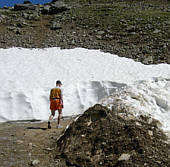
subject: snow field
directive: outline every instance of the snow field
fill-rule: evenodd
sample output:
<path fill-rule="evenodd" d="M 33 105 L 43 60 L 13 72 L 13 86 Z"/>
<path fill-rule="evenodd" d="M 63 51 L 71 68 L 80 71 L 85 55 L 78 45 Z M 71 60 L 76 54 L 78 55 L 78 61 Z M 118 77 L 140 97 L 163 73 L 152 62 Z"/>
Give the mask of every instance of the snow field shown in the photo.
<path fill-rule="evenodd" d="M 12 48 L 8 49 L 0 49 L 0 122 L 15 120 L 21 120 L 36 119 L 47 120 L 50 114 L 49 107 L 49 97 L 50 89 L 55 86 L 55 81 L 59 79 L 63 82 L 64 96 L 64 106 L 63 115 L 66 116 L 80 114 L 86 109 L 102 100 L 103 98 L 111 95 L 117 93 L 117 95 L 122 92 L 122 88 L 127 90 L 128 97 L 122 102 L 137 109 L 139 108 L 141 112 L 148 113 L 164 122 L 166 128 L 170 126 L 164 119 L 169 119 L 170 111 L 169 107 L 170 102 L 169 97 L 169 80 L 165 80 L 170 78 L 170 65 L 165 64 L 153 65 L 149 65 L 147 66 L 126 58 L 121 58 L 115 55 L 101 52 L 98 50 L 90 50 L 81 48 L 60 50 L 60 48 L 36 49 Z M 135 96 L 143 96 L 138 100 L 132 99 L 132 94 Z M 145 102 L 144 106 L 140 105 L 141 100 Z M 109 100 L 106 100 L 108 104 L 110 104 Z M 142 99 L 147 99 L 146 101 Z"/>

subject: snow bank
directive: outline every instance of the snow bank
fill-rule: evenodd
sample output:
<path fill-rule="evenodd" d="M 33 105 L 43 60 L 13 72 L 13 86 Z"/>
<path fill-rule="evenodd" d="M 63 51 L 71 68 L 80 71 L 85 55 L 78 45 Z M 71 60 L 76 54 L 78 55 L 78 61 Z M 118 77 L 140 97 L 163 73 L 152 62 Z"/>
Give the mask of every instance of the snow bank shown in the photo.
<path fill-rule="evenodd" d="M 170 65 L 164 64 L 147 66 L 126 58 L 121 58 L 115 55 L 101 52 L 97 50 L 91 50 L 79 48 L 68 50 L 69 49 L 62 50 L 59 48 L 37 49 L 9 48 L 11 49 L 0 49 L 0 122 L 11 120 L 21 120 L 36 119 L 47 120 L 49 115 L 49 93 L 51 88 L 55 86 L 55 81 L 59 79 L 63 82 L 64 94 L 64 106 L 63 115 L 67 116 L 70 115 L 75 115 L 81 113 L 90 106 L 100 101 L 103 97 L 108 96 L 125 86 L 133 84 L 135 81 L 144 80 L 148 80 L 154 77 L 161 77 L 166 78 L 170 77 Z M 157 103 L 164 106 L 164 102 L 160 102 L 158 98 Z"/>
<path fill-rule="evenodd" d="M 113 93 L 110 97 L 105 98 L 100 101 L 101 104 L 110 108 L 114 107 L 116 109 L 122 109 L 126 108 L 126 110 L 135 116 L 145 115 L 150 116 L 158 120 L 159 120 L 162 125 L 164 130 L 170 130 L 170 79 L 156 78 L 154 78 L 147 81 L 140 81 L 136 82 L 130 86 L 127 86 L 123 88 L 117 92 Z"/>

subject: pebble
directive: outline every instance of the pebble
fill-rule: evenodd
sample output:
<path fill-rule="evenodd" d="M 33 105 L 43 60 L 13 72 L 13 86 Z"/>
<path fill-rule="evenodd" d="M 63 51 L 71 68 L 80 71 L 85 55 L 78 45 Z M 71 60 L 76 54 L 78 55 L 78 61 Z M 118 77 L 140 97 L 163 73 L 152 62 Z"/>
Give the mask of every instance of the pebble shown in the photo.
<path fill-rule="evenodd" d="M 17 140 L 17 144 L 22 144 L 24 142 L 21 140 Z"/>
<path fill-rule="evenodd" d="M 28 145 L 30 149 L 32 149 L 33 145 L 34 144 L 30 143 Z"/>
<path fill-rule="evenodd" d="M 34 166 L 40 163 L 40 161 L 38 160 L 34 160 L 31 162 L 31 166 Z"/>
<path fill-rule="evenodd" d="M 119 157 L 118 161 L 122 161 L 125 160 L 126 161 L 130 159 L 130 154 L 126 154 L 124 153 Z"/>
<path fill-rule="evenodd" d="M 153 136 L 153 131 L 149 130 L 148 133 L 150 136 Z"/>

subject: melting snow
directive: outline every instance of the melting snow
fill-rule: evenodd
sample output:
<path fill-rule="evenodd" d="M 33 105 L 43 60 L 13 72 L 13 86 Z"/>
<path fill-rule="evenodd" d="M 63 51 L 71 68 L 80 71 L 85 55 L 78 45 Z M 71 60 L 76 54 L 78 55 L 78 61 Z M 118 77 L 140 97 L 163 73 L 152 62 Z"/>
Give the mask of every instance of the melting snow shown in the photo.
<path fill-rule="evenodd" d="M 49 116 L 49 93 L 51 88 L 55 86 L 55 81 L 59 79 L 63 82 L 64 94 L 64 106 L 63 115 L 67 116 L 79 114 L 89 107 L 101 101 L 106 104 L 111 105 L 116 96 L 122 100 L 122 102 L 129 106 L 138 114 L 138 112 L 147 113 L 163 122 L 166 129 L 170 128 L 170 106 L 170 81 L 167 79 L 170 78 L 170 65 L 166 64 L 152 65 L 144 65 L 138 62 L 134 62 L 133 60 L 116 56 L 109 53 L 104 53 L 97 50 L 90 50 L 81 48 L 60 50 L 60 48 L 35 49 L 11 48 L 9 49 L 0 49 L 0 122 L 11 120 L 21 120 L 36 119 L 47 120 Z M 107 97 L 103 101 L 103 97 Z"/>

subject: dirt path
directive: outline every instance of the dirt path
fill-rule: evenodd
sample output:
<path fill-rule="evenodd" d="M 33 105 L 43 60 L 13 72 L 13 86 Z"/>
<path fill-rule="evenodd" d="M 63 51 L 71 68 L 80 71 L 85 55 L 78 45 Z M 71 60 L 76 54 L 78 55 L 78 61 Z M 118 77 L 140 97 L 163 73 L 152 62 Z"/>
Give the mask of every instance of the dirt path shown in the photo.
<path fill-rule="evenodd" d="M 29 123 L 31 122 L 23 123 L 4 123 L 0 124 L 0 167 L 27 167 L 31 166 L 32 163 L 38 163 L 35 166 L 53 167 L 58 163 L 54 161 L 54 159 L 53 154 L 52 154 L 56 140 L 60 136 L 65 127 L 73 120 L 70 119 L 66 120 L 62 120 L 62 124 L 63 128 L 59 129 L 56 128 L 56 121 L 52 122 L 52 129 L 47 129 L 47 122 L 37 123 Z"/>
<path fill-rule="evenodd" d="M 63 128 L 59 129 L 56 128 L 56 121 L 52 122 L 52 129 L 47 129 L 47 122 L 43 122 L 39 123 L 36 122 L 32 123 L 28 122 L 22 123 L 4 123 L 0 124 L 0 167 L 28 167 L 32 166 L 41 167 L 51 167 L 60 166 L 58 161 L 54 159 L 54 155 L 53 153 L 54 147 L 56 143 L 57 138 L 61 135 L 66 126 L 71 123 L 73 119 L 69 119 L 65 120 L 62 120 L 62 124 Z M 169 137 L 169 143 L 170 141 L 170 132 L 166 133 Z M 35 165 L 31 164 L 33 163 L 37 164 Z"/>

